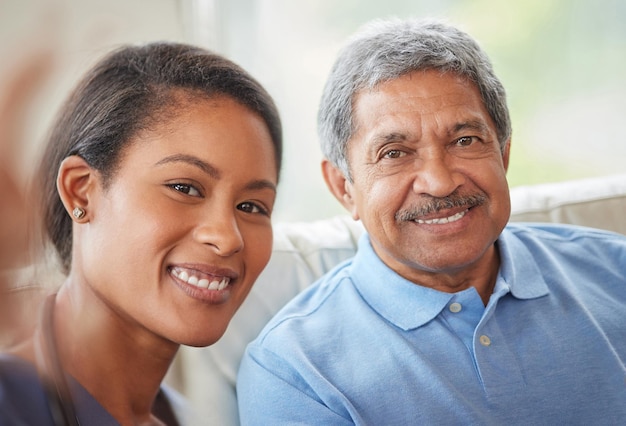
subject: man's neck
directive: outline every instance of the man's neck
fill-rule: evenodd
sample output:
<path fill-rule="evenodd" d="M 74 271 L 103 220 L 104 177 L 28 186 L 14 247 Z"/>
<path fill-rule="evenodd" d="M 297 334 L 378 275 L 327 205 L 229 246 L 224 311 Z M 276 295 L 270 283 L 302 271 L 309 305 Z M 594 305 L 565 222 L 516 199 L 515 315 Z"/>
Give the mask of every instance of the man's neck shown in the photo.
<path fill-rule="evenodd" d="M 477 261 L 469 265 L 465 265 L 455 268 L 451 268 L 436 270 L 427 270 L 415 267 L 395 271 L 405 278 L 421 286 L 431 288 L 438 291 L 449 293 L 454 293 L 462 291 L 471 287 L 474 287 L 480 296 L 485 306 L 486 306 L 494 289 L 497 278 L 500 265 L 500 256 L 496 241 Z"/>

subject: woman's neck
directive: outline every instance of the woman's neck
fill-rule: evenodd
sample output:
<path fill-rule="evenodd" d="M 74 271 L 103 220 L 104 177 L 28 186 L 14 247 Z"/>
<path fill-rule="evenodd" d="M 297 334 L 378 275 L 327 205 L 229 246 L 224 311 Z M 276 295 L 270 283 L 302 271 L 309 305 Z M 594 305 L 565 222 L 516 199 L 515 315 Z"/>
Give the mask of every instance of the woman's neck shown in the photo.
<path fill-rule="evenodd" d="M 88 288 L 67 282 L 58 293 L 54 313 L 55 326 L 54 331 L 60 360 L 64 370 L 75 378 L 102 406 L 122 424 L 150 422 L 152 406 L 163 379 L 175 355 L 179 345 L 155 335 L 143 327 L 123 317 L 112 309 Z"/>

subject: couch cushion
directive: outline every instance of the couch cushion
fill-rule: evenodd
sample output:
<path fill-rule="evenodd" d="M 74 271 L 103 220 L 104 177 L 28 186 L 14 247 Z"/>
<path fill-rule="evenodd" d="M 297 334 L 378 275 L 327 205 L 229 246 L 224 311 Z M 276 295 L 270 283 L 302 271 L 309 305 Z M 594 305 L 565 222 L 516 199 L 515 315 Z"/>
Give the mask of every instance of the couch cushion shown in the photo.
<path fill-rule="evenodd" d="M 604 229 L 626 234 L 626 174 L 618 175 L 528 186 L 519 186 L 511 189 L 511 204 L 512 208 L 511 221 L 534 222 L 550 222 L 576 224 Z"/>

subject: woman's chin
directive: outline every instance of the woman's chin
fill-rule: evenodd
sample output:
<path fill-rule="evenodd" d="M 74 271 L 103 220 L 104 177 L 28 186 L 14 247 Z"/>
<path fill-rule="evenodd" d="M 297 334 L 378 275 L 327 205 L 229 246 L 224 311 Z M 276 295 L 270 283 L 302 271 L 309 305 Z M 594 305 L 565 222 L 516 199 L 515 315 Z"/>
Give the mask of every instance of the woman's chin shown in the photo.
<path fill-rule="evenodd" d="M 177 341 L 181 345 L 193 347 L 205 347 L 210 346 L 217 342 L 224 334 L 226 329 L 225 328 L 221 330 L 212 330 L 211 334 L 203 333 L 196 333 L 189 335 L 185 336 Z"/>

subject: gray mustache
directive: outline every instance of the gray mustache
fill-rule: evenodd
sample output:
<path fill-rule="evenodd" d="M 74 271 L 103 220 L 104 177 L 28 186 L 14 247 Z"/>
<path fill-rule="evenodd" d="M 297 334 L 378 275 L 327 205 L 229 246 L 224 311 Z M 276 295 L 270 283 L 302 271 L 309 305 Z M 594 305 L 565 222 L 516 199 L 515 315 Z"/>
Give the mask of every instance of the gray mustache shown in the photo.
<path fill-rule="evenodd" d="M 452 193 L 451 195 L 439 198 L 426 196 L 430 199 L 419 206 L 414 206 L 408 209 L 399 211 L 395 214 L 396 221 L 413 221 L 429 214 L 436 213 L 442 210 L 460 207 L 464 207 L 469 208 L 481 205 L 487 201 L 487 197 L 483 194 L 465 195 L 461 195 Z"/>

